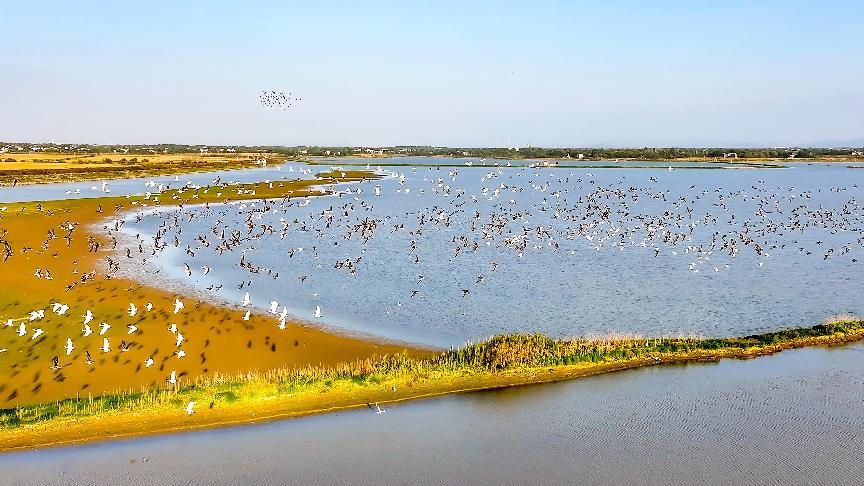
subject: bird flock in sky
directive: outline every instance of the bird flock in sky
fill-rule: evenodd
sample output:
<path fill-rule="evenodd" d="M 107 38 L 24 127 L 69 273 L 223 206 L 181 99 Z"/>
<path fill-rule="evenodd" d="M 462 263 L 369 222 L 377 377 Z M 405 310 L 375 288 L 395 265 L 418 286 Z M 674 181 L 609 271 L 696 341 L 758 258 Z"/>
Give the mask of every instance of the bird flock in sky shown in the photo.
<path fill-rule="evenodd" d="M 289 109 L 296 103 L 302 100 L 302 98 L 294 97 L 292 93 L 287 93 L 280 91 L 266 90 L 259 93 L 259 102 L 261 106 L 270 109 Z"/>

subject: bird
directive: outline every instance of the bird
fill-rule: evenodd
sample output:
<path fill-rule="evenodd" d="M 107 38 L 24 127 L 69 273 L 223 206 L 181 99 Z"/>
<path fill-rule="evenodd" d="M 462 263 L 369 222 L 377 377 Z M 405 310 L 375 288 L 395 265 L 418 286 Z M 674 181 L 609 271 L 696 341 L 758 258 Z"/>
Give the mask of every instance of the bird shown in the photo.
<path fill-rule="evenodd" d="M 108 338 L 103 338 L 103 343 L 100 349 L 105 353 L 110 352 L 110 347 Z"/>
<path fill-rule="evenodd" d="M 375 403 L 376 414 L 379 415 L 387 412 L 387 410 L 380 407 L 381 406 L 377 403 Z"/>
<path fill-rule="evenodd" d="M 67 356 L 71 355 L 72 351 L 74 350 L 74 346 L 72 341 L 71 338 L 67 338 L 66 345 L 65 350 L 66 348 L 66 354 Z"/>
<path fill-rule="evenodd" d="M 184 303 L 178 298 L 175 298 L 174 305 L 174 313 L 175 315 L 179 313 L 184 307 Z"/>
<path fill-rule="evenodd" d="M 134 303 L 131 303 L 129 304 L 128 315 L 131 317 L 135 316 L 137 314 L 138 310 Z"/>
<path fill-rule="evenodd" d="M 67 314 L 65 313 L 69 310 L 69 306 L 65 304 L 58 303 L 54 303 L 52 307 L 52 309 L 56 314 L 61 316 Z"/>
<path fill-rule="evenodd" d="M 279 326 L 278 324 L 279 329 L 283 329 L 283 331 L 286 327 L 286 321 L 288 313 L 287 308 L 288 307 L 283 307 L 281 314 L 279 316 Z"/>
<path fill-rule="evenodd" d="M 167 378 L 167 383 L 171 385 L 176 385 L 177 381 L 176 375 L 176 371 L 172 370 L 168 379 Z"/>
<path fill-rule="evenodd" d="M 316 306 L 314 313 L 314 317 L 317 318 L 321 318 L 322 314 L 321 313 L 321 308 L 320 306 Z"/>
<path fill-rule="evenodd" d="M 194 408 L 197 402 L 193 401 L 189 401 L 185 407 L 185 411 L 188 415 L 192 415 L 194 412 Z"/>

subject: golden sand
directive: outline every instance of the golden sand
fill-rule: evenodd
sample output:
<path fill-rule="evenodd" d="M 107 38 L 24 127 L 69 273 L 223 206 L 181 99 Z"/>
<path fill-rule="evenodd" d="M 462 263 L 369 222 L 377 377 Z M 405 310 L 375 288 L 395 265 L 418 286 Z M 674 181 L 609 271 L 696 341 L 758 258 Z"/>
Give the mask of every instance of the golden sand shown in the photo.
<path fill-rule="evenodd" d="M 281 155 L 266 153 L 237 153 L 189 154 L 89 154 L 39 152 L 18 154 L 0 154 L 0 186 L 53 182 L 63 182 L 112 178 L 113 179 L 152 176 L 156 175 L 237 169 L 255 167 L 261 159 L 266 159 L 271 163 L 280 163 L 285 157 Z"/>

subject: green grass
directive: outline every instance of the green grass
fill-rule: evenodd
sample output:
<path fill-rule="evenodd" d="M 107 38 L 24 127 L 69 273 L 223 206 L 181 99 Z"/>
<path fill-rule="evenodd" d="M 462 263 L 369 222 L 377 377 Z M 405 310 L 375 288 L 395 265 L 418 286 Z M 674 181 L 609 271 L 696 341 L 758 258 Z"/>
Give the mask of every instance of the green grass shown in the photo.
<path fill-rule="evenodd" d="M 224 405 L 311 392 L 325 393 L 339 386 L 348 390 L 366 387 L 380 387 L 387 383 L 407 384 L 417 380 L 434 380 L 442 377 L 463 375 L 467 373 L 492 374 L 513 370 L 552 366 L 611 362 L 650 357 L 659 359 L 679 353 L 702 352 L 720 355 L 723 350 L 760 350 L 770 346 L 790 347 L 801 340 L 812 340 L 804 344 L 812 344 L 814 338 L 851 336 L 859 340 L 864 330 L 864 320 L 844 320 L 814 326 L 733 338 L 620 338 L 598 339 L 553 339 L 541 334 L 512 334 L 495 336 L 489 339 L 446 351 L 427 359 L 415 359 L 402 355 L 383 356 L 330 367 L 283 368 L 262 372 L 255 371 L 238 375 L 211 375 L 174 387 L 162 387 L 24 406 L 0 410 L 0 430 L 44 423 L 59 418 L 81 418 L 182 408 L 189 400 L 195 400 L 200 407 L 218 407 Z"/>

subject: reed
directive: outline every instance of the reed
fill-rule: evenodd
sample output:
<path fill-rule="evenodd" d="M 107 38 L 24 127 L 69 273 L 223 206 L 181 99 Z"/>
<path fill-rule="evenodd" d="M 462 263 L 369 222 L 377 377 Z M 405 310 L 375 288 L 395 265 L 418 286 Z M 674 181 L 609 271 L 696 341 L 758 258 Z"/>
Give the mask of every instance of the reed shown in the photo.
<path fill-rule="evenodd" d="M 82 397 L 0 410 L 0 431 L 47 423 L 57 420 L 181 409 L 190 399 L 211 408 L 312 392 L 321 394 L 338 387 L 351 391 L 371 387 L 410 385 L 419 381 L 441 380 L 466 374 L 487 375 L 522 370 L 593 363 L 635 362 L 639 365 L 709 359 L 713 360 L 725 357 L 746 358 L 796 347 L 847 342 L 864 339 L 864 319 L 831 320 L 813 327 L 797 328 L 733 338 L 664 338 L 614 337 L 585 339 L 555 339 L 539 334 L 506 334 L 447 350 L 427 359 L 415 359 L 402 354 L 381 356 L 327 367 L 312 366 L 284 368 L 231 375 L 216 373 L 170 387 L 145 388 L 92 397 Z"/>

